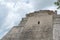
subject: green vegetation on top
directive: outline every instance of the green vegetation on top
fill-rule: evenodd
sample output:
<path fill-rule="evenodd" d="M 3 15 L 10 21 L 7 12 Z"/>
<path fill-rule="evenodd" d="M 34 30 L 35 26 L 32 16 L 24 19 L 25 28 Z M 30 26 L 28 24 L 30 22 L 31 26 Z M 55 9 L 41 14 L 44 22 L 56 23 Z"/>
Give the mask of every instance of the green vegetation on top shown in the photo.
<path fill-rule="evenodd" d="M 53 3 L 57 6 L 58 6 L 57 9 L 60 9 L 60 0 L 56 0 L 58 1 Z"/>

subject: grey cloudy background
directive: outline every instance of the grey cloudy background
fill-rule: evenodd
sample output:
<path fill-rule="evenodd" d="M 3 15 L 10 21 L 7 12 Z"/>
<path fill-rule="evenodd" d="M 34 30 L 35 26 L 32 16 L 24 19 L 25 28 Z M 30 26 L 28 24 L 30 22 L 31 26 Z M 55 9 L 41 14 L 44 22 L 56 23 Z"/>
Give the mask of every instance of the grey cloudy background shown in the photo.
<path fill-rule="evenodd" d="M 49 10 L 56 10 L 56 5 L 55 7 L 54 2 L 57 0 L 0 0 L 0 38 L 2 38 L 13 26 L 18 25 L 22 17 L 25 17 L 25 14 L 31 12 L 38 10 L 46 10 L 44 9 Z M 58 11 L 58 13 L 59 13 L 59 12 Z"/>

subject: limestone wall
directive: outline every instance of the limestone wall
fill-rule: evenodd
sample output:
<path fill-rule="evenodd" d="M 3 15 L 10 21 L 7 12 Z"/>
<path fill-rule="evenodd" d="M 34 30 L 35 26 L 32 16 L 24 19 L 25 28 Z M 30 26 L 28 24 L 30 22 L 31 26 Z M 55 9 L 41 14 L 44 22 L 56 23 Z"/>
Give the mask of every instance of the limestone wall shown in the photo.
<path fill-rule="evenodd" d="M 54 28 L 53 33 L 53 39 L 56 40 L 60 40 L 60 15 L 56 15 L 54 19 L 54 23 L 53 28 L 54 26 L 53 30 Z"/>
<path fill-rule="evenodd" d="M 26 14 L 26 17 L 22 19 L 22 20 L 18 26 L 12 28 L 7 34 L 8 35 L 6 35 L 1 39 L 4 40 L 53 40 L 53 21 L 54 15 L 57 15 L 54 13 L 57 13 L 52 11 L 46 10 L 39 10 L 41 11 L 36 11 L 32 13 L 28 14 Z"/>
<path fill-rule="evenodd" d="M 25 39 L 25 40 L 53 40 L 53 27 L 52 27 L 52 21 L 53 19 L 52 19 L 53 18 L 52 15 L 47 15 L 45 16 L 45 15 L 44 16 L 40 16 L 40 17 L 39 16 L 36 16 L 36 17 L 29 17 L 28 21 L 27 22 L 24 28 L 22 36 L 23 35 L 22 39 L 21 40 L 24 40 Z M 32 38 L 27 36 L 27 35 L 33 35 L 33 37 Z M 38 24 L 38 21 L 40 21 L 40 24 Z M 32 32 L 31 34 L 29 34 L 29 33 Z M 29 31 L 31 31 L 29 32 Z M 27 33 L 25 34 L 25 33 Z M 28 33 L 29 32 L 29 33 Z M 25 35 L 25 36 L 24 36 Z M 38 36 L 39 35 L 39 36 Z M 26 37 L 25 37 L 26 36 Z"/>

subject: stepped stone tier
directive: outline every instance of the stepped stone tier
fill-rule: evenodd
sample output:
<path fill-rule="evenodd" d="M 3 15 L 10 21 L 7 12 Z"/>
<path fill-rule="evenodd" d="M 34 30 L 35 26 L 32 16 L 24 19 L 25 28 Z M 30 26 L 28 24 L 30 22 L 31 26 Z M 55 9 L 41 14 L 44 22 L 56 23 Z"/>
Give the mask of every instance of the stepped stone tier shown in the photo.
<path fill-rule="evenodd" d="M 1 40 L 60 40 L 59 38 L 60 38 L 59 34 L 60 35 L 59 33 L 58 35 L 58 33 L 60 29 L 59 30 L 60 26 L 60 16 L 59 14 L 58 16 L 56 11 L 46 10 L 39 10 L 41 11 L 36 11 L 32 13 L 26 14 L 26 17 L 24 18 L 22 18 L 22 20 L 19 24 L 18 26 L 14 26 Z"/>

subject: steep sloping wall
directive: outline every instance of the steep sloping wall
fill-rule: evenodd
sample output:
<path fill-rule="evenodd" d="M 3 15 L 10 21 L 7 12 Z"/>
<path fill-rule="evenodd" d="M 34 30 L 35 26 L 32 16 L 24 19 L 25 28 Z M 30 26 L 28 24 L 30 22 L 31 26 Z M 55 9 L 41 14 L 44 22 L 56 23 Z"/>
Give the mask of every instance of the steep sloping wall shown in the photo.
<path fill-rule="evenodd" d="M 37 11 L 26 15 L 26 18 L 23 18 L 21 22 L 18 26 L 13 27 L 7 34 L 8 35 L 6 35 L 0 40 L 53 40 L 53 18 L 55 14 L 56 16 L 55 12 L 47 10 L 40 10 L 42 11 Z"/>

